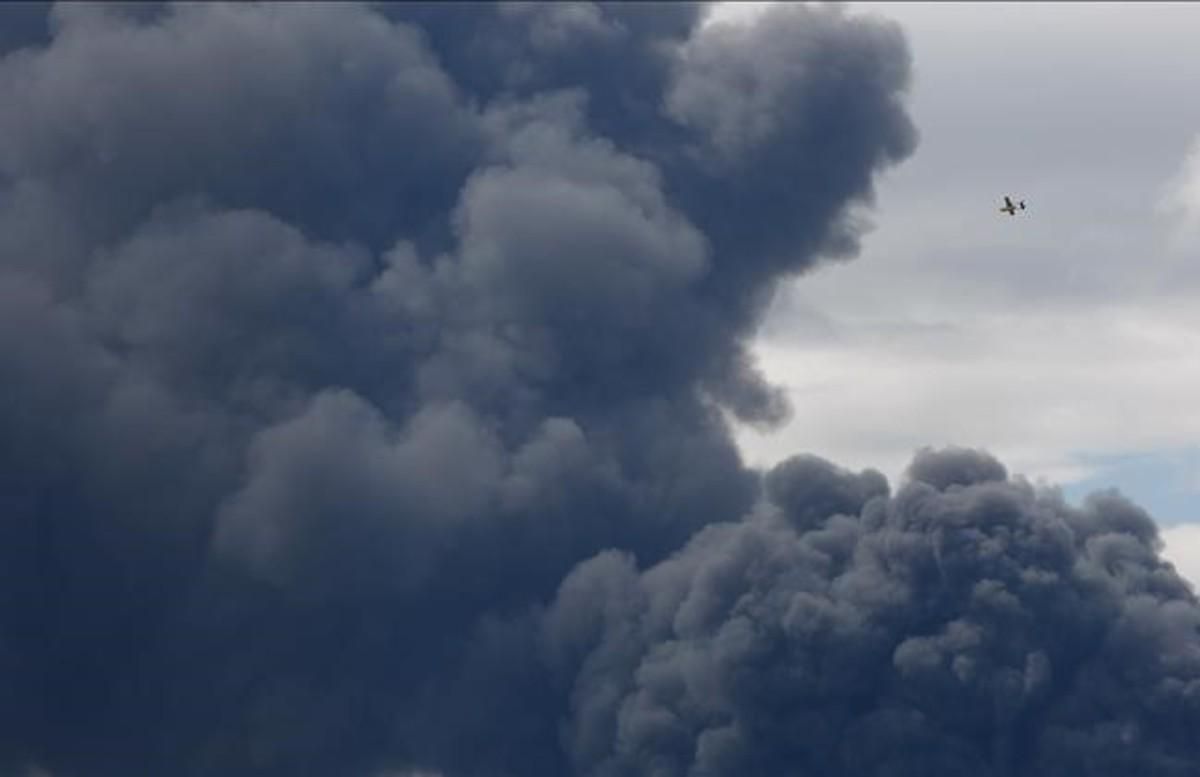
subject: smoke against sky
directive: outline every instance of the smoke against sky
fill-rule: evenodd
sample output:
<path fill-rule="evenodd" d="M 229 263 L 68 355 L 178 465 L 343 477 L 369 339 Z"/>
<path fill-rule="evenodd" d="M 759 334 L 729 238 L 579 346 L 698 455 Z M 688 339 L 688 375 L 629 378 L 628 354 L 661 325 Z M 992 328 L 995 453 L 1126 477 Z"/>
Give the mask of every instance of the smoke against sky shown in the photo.
<path fill-rule="evenodd" d="M 1161 557 L 1154 522 L 1115 493 L 1076 507 L 1015 477 L 984 451 L 922 450 L 901 484 L 801 454 L 763 473 L 744 465 L 724 414 L 765 427 L 786 418 L 787 402 L 757 371 L 748 345 L 778 284 L 825 261 L 853 258 L 877 174 L 912 154 L 918 136 L 904 106 L 911 61 L 900 27 L 826 6 L 783 6 L 750 26 L 699 26 L 699 5 L 29 4 L 0 12 L 0 277 L 0 496 L 5 506 L 0 547 L 0 768 L 7 773 L 89 777 L 172 775 L 724 775 L 1193 774 L 1200 709 L 1200 606 Z"/>
<path fill-rule="evenodd" d="M 1188 218 L 1189 159 L 1200 124 L 1200 103 L 1180 99 L 1200 77 L 1191 32 L 1200 22 L 1200 6 L 1177 3 L 849 3 L 852 12 L 879 14 L 901 22 L 914 54 L 914 77 L 908 105 L 923 139 L 915 155 L 880 178 L 873 228 L 858 258 L 783 285 L 754 342 L 765 375 L 792 394 L 795 411 L 788 425 L 767 435 L 738 433 L 749 460 L 768 466 L 800 448 L 819 451 L 846 466 L 876 468 L 898 478 L 915 448 L 928 444 L 966 443 L 993 451 L 1014 471 L 1064 484 L 1073 500 L 1096 488 L 1119 486 L 1167 525 L 1196 520 L 1200 498 L 1191 469 L 1198 453 L 1200 372 L 1193 357 L 1200 332 L 1196 233 Z M 1024 196 L 1031 206 L 1022 219 L 1001 219 L 996 209 L 1004 192 Z M 721 5 L 723 16 L 753 14 L 754 2 Z"/>

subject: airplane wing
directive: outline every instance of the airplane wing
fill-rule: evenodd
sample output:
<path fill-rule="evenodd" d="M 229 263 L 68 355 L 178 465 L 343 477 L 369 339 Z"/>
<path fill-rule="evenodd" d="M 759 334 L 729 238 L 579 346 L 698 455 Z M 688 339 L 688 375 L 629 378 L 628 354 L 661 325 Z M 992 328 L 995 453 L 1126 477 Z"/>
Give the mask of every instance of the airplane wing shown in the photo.
<path fill-rule="evenodd" d="M 1013 208 L 1014 206 L 1009 196 L 1006 195 L 1004 198 L 1006 208 Z"/>

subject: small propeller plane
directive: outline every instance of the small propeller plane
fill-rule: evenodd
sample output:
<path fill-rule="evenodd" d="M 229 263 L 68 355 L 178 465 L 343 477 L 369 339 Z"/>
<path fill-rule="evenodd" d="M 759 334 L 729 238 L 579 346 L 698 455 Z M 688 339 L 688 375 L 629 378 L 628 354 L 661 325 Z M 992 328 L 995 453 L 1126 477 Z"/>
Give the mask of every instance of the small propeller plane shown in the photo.
<path fill-rule="evenodd" d="M 1004 206 L 1000 208 L 1000 212 L 1006 213 L 1011 216 L 1016 215 L 1017 210 L 1025 210 L 1026 206 L 1023 200 L 1019 200 L 1016 206 L 1007 194 L 1004 198 Z"/>

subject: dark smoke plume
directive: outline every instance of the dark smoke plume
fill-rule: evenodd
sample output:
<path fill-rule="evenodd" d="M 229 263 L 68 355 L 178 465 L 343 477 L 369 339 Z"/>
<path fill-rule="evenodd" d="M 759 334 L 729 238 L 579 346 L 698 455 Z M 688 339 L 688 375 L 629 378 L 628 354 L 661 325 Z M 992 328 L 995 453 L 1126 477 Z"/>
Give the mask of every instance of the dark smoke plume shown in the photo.
<path fill-rule="evenodd" d="M 787 412 L 745 347 L 779 281 L 857 250 L 856 206 L 871 203 L 873 175 L 911 153 L 916 136 L 903 107 L 909 56 L 897 27 L 823 6 L 781 6 L 750 28 L 702 27 L 696 4 L 18 4 L 0 7 L 0 774 L 33 777 L 724 775 L 1197 775 L 1194 730 L 1200 708 L 1200 608 L 1158 553 L 1153 522 L 1113 494 L 1077 510 L 1012 478 L 985 453 L 922 452 L 896 495 L 879 473 L 849 474 L 815 457 L 792 458 L 765 475 L 742 465 L 723 414 L 769 425 Z"/>
<path fill-rule="evenodd" d="M 564 583 L 545 623 L 545 641 L 556 675 L 572 698 L 565 739 L 575 772 L 585 774 L 731 775 L 735 774 L 894 775 L 1195 775 L 1199 766 L 1192 733 L 1200 723 L 1200 610 L 1185 583 L 1159 559 L 1155 526 L 1148 516 L 1115 494 L 1097 494 L 1081 509 L 1069 507 L 1057 496 L 1008 479 L 1002 465 L 975 451 L 921 452 L 910 467 L 910 482 L 891 498 L 878 472 L 845 473 L 820 460 L 796 458 L 778 466 L 766 478 L 772 500 L 743 521 L 707 526 L 675 556 L 642 570 L 628 555 L 610 550 L 577 567 Z"/>

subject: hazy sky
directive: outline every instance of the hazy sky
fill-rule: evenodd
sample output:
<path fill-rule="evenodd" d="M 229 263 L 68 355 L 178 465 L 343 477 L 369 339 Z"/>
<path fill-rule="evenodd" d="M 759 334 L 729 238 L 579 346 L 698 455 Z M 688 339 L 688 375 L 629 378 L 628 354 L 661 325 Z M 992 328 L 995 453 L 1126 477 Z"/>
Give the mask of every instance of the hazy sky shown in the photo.
<path fill-rule="evenodd" d="M 796 415 L 784 429 L 763 435 L 746 429 L 740 439 L 750 459 L 769 463 L 799 448 L 897 476 L 916 446 L 949 443 L 982 446 L 998 454 L 1016 472 L 1062 484 L 1071 496 L 1116 485 L 1166 525 L 1200 520 L 1200 161 L 1200 102 L 1192 98 L 1200 75 L 1194 32 L 1200 28 L 1200 4 L 1161 3 L 850 3 L 854 13 L 875 13 L 901 22 L 910 40 L 915 73 L 910 106 L 922 140 L 913 156 L 883 177 L 861 257 L 842 266 L 823 265 L 782 292 L 756 346 L 769 378 L 788 387 Z M 1026 198 L 1030 210 L 1014 219 L 996 211 L 1003 193 Z M 718 10 L 718 18 L 751 17 L 757 4 L 730 4 Z M 1186 534 L 1167 532 L 1175 545 Z"/>

